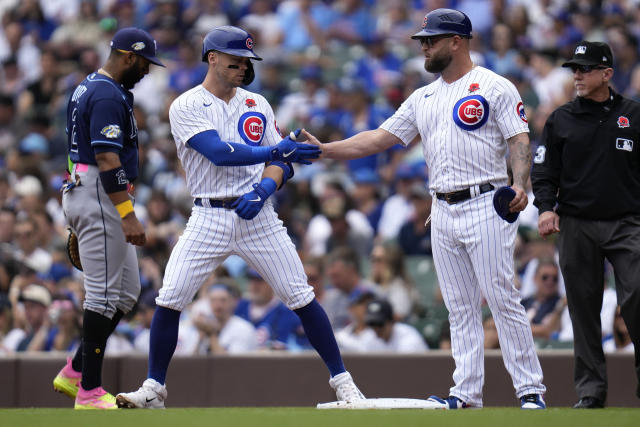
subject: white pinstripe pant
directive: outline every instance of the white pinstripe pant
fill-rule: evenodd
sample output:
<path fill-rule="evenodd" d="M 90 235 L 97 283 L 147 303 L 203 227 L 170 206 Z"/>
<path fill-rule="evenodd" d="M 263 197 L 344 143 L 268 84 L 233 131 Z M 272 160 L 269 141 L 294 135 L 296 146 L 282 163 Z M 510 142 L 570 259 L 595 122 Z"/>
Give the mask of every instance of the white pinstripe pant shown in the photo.
<path fill-rule="evenodd" d="M 492 200 L 493 191 L 454 205 L 437 198 L 433 198 L 431 234 L 434 261 L 443 298 L 449 313 L 451 332 L 452 351 L 456 366 L 453 376 L 455 384 L 450 390 L 451 394 L 474 406 L 482 407 L 482 391 L 484 380 L 484 339 L 481 310 L 482 298 L 486 299 L 496 325 L 504 362 L 513 382 L 518 397 L 528 394 L 542 394 L 547 390 L 542 383 L 543 375 L 535 349 L 530 325 L 520 301 L 520 294 L 513 284 L 513 252 L 517 223 L 510 224 L 500 218 L 494 211 Z"/>
<path fill-rule="evenodd" d="M 301 262 L 295 247 L 273 208 L 272 204 L 268 202 L 253 220 L 242 220 L 233 210 L 194 206 L 185 230 L 173 249 L 166 268 L 163 285 L 156 300 L 158 305 L 180 311 L 190 302 L 210 274 L 230 255 L 234 254 L 240 256 L 268 282 L 278 297 L 292 310 L 308 305 L 314 298 L 313 288 L 309 285 Z"/>

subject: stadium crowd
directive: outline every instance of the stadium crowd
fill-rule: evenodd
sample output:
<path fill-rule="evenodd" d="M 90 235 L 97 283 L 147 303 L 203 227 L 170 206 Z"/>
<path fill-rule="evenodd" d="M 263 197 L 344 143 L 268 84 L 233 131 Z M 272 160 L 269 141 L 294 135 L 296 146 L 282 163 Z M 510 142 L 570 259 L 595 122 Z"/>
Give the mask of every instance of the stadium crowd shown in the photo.
<path fill-rule="evenodd" d="M 425 72 L 419 44 L 408 37 L 417 31 L 427 10 L 452 6 L 473 17 L 472 61 L 511 79 L 523 97 L 534 151 L 548 114 L 574 96 L 571 72 L 559 66 L 580 40 L 605 41 L 614 49 L 615 69 L 612 85 L 619 93 L 640 101 L 640 0 L 74 0 L 2 0 L 0 10 L 0 355 L 21 351 L 72 351 L 79 344 L 83 293 L 82 273 L 70 266 L 65 249 L 67 233 L 60 192 L 67 163 L 65 124 L 67 102 L 76 85 L 105 61 L 112 36 L 118 28 L 136 26 L 148 30 L 158 42 L 159 55 L 168 68 L 156 68 L 134 89 L 140 148 L 140 176 L 136 183 L 136 215 L 144 223 L 148 243 L 138 251 L 143 290 L 136 310 L 123 319 L 108 344 L 107 354 L 149 351 L 149 329 L 166 262 L 193 205 L 169 129 L 168 108 L 177 95 L 201 82 L 207 70 L 201 58 L 202 36 L 214 27 L 228 24 L 241 26 L 253 34 L 262 62 L 254 62 L 257 77 L 248 89 L 264 95 L 274 108 L 278 125 L 284 134 L 301 126 L 328 142 L 378 127 L 412 91 L 438 77 Z M 425 225 L 432 199 L 427 189 L 428 171 L 419 144 L 348 162 L 324 161 L 297 167 L 294 178 L 275 195 L 277 208 L 303 260 L 309 281 L 329 316 L 343 350 L 411 352 L 448 347 L 447 315 L 434 279 L 429 230 Z M 265 281 L 240 259 L 232 256 L 217 270 L 182 317 L 177 355 L 274 350 L 302 351 L 310 348 L 297 317 L 278 301 Z M 531 204 L 520 216 L 515 268 L 525 307 L 540 347 L 571 346 L 572 331 L 553 239 L 542 240 L 537 233 L 537 209 Z M 605 282 L 605 301 L 602 312 L 603 344 L 608 351 L 634 351 L 616 305 L 615 293 Z M 495 325 L 486 311 L 485 347 L 498 347 Z"/>

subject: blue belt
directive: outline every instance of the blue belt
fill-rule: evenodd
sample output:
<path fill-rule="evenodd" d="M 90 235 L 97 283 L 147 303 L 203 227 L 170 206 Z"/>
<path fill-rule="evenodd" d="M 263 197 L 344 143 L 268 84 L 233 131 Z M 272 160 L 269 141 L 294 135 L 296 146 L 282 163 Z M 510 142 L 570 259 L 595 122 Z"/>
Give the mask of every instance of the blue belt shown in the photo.
<path fill-rule="evenodd" d="M 235 209 L 231 206 L 238 198 L 220 199 L 209 199 L 195 198 L 194 203 L 196 206 L 205 207 L 218 208 L 231 209 Z M 205 202 L 205 204 L 203 204 L 203 200 L 208 200 L 208 207 Z"/>

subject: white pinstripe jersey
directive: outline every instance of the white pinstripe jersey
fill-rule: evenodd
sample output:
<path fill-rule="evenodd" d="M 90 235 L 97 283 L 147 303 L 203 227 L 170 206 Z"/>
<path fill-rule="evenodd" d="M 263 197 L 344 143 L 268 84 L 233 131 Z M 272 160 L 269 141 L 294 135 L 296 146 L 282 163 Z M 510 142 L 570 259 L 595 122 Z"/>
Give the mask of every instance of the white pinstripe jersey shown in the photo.
<path fill-rule="evenodd" d="M 506 139 L 521 133 L 529 131 L 522 101 L 514 85 L 506 79 L 487 69 L 477 66 L 455 82 L 448 84 L 441 77 L 432 83 L 417 90 L 407 98 L 394 115 L 385 121 L 380 127 L 395 135 L 408 145 L 417 134 L 421 136 L 423 151 L 429 169 L 430 189 L 436 192 L 451 192 L 487 182 L 502 185 L 507 184 L 507 171 L 505 157 L 507 148 Z"/>
<path fill-rule="evenodd" d="M 264 97 L 236 87 L 236 94 L 228 104 L 216 97 L 202 86 L 198 85 L 182 94 L 171 104 L 169 114 L 171 129 L 177 148 L 177 153 L 186 175 L 187 185 L 193 197 L 222 199 L 240 196 L 253 190 L 252 184 L 259 182 L 264 168 L 264 164 L 241 166 L 217 166 L 187 144 L 188 140 L 195 135 L 207 130 L 216 130 L 222 141 L 258 146 L 273 146 L 282 140 L 275 122 L 273 110 Z"/>

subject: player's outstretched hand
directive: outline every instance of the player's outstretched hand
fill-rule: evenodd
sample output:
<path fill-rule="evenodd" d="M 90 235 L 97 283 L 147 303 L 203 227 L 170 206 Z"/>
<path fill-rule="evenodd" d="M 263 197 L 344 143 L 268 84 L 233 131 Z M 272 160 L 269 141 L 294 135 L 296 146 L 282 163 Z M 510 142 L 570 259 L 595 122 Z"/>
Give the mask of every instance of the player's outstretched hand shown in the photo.
<path fill-rule="evenodd" d="M 319 158 L 321 151 L 317 145 L 299 143 L 295 141 L 300 134 L 300 128 L 285 138 L 272 149 L 271 154 L 271 160 L 278 160 L 286 162 L 294 162 L 304 164 L 311 164 L 310 159 L 315 159 Z"/>
<path fill-rule="evenodd" d="M 237 199 L 232 206 L 240 217 L 247 220 L 251 220 L 259 213 L 270 194 L 268 192 L 261 184 L 253 184 L 254 190 L 245 194 Z"/>
<path fill-rule="evenodd" d="M 126 240 L 126 242 L 131 243 L 137 246 L 144 246 L 146 242 L 146 237 L 143 225 L 139 221 L 133 212 L 131 212 L 122 219 L 122 227 Z"/>
<path fill-rule="evenodd" d="M 301 132 L 302 135 L 305 139 L 307 143 L 314 145 L 318 147 L 322 150 L 322 147 L 321 149 L 322 144 L 315 136 L 304 129 L 302 129 Z M 323 158 L 322 151 L 321 154 L 319 158 Z"/>

